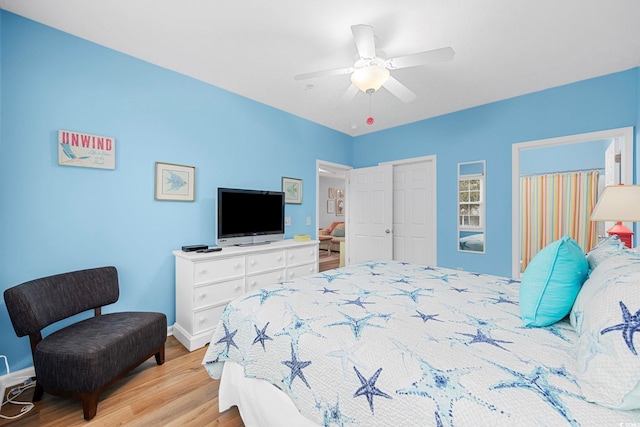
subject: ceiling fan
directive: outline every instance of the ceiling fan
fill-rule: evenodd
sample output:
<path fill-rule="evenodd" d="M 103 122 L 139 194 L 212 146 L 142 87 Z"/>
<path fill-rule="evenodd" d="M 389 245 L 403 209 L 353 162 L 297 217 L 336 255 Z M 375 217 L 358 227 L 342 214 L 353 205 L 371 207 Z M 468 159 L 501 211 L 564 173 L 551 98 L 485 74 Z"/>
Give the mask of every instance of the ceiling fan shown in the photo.
<path fill-rule="evenodd" d="M 418 96 L 389 74 L 391 70 L 419 66 L 427 64 L 452 60 L 455 54 L 454 50 L 450 47 L 441 48 L 393 58 L 387 59 L 382 51 L 376 51 L 373 29 L 370 25 L 359 24 L 351 26 L 352 31 L 359 58 L 352 67 L 320 71 L 296 75 L 294 80 L 303 80 L 316 78 L 350 74 L 352 84 L 347 90 L 341 99 L 341 103 L 353 99 L 359 90 L 365 93 L 372 94 L 382 86 L 402 101 L 407 103 L 412 101 Z"/>

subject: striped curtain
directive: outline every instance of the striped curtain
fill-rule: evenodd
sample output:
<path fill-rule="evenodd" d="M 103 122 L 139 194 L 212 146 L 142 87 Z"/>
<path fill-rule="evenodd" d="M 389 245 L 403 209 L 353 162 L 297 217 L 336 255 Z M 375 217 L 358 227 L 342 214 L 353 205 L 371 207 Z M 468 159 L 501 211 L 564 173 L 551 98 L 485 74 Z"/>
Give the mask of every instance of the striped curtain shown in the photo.
<path fill-rule="evenodd" d="M 521 177 L 520 182 L 521 208 L 521 273 L 525 270 L 527 265 L 537 252 L 550 243 L 566 234 L 575 240 L 586 253 L 597 243 L 596 223 L 589 220 L 597 200 L 598 178 L 600 174 L 596 171 L 585 172 L 565 173 Z"/>

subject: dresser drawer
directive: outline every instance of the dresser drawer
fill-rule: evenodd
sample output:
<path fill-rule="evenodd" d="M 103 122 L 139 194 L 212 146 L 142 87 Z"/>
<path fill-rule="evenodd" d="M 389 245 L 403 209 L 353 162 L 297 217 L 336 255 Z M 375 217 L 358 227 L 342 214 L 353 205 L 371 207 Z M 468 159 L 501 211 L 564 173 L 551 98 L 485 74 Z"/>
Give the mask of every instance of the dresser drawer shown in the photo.
<path fill-rule="evenodd" d="M 308 276 L 317 273 L 317 263 L 312 263 L 314 264 L 309 264 L 292 267 L 287 268 L 286 276 L 287 276 L 286 280 L 292 280 L 296 278 Z"/>
<path fill-rule="evenodd" d="M 246 282 L 246 292 L 253 292 L 261 288 L 279 283 L 285 281 L 285 274 L 284 269 L 280 269 L 280 270 L 267 273 L 259 274 L 247 277 Z"/>
<path fill-rule="evenodd" d="M 220 280 L 244 275 L 245 268 L 244 263 L 244 257 L 240 256 L 239 257 L 227 258 L 204 261 L 194 263 L 194 269 L 193 271 L 195 284 L 209 281 Z"/>
<path fill-rule="evenodd" d="M 194 335 L 210 330 L 211 330 L 213 334 L 213 330 L 217 325 L 222 316 L 226 304 L 221 304 L 221 305 L 193 312 L 193 333 Z"/>
<path fill-rule="evenodd" d="M 306 247 L 291 249 L 287 250 L 287 265 L 292 265 L 308 263 L 317 261 L 317 255 L 316 246 L 304 246 Z"/>
<path fill-rule="evenodd" d="M 234 280 L 210 284 L 203 286 L 198 286 L 193 288 L 193 308 L 196 309 L 219 303 L 225 303 L 243 294 L 244 292 L 244 278 L 242 277 Z"/>
<path fill-rule="evenodd" d="M 247 274 L 275 269 L 284 267 L 285 263 L 285 253 L 284 249 L 279 251 L 247 255 L 247 263 L 246 268 Z"/>

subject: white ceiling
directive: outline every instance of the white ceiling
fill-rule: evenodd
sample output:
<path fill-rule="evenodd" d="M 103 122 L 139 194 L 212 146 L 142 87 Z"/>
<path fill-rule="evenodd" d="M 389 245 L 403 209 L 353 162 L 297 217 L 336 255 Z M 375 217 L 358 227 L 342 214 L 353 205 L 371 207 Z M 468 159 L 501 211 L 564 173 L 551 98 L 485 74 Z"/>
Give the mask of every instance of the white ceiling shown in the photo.
<path fill-rule="evenodd" d="M 0 8 L 149 62 L 175 71 L 350 135 L 356 136 L 552 87 L 640 66 L 640 0 L 628 0 L 272 0 L 0 0 Z M 294 75 L 321 70 L 352 66 L 357 56 L 350 27 L 355 24 L 373 25 L 378 49 L 393 57 L 449 46 L 457 52 L 453 61 L 392 71 L 392 75 L 419 96 L 415 101 L 405 105 L 383 88 L 371 96 L 361 93 L 347 106 L 336 105 L 351 82 L 347 75 L 303 81 L 294 80 Z M 374 125 L 366 125 L 370 102 Z"/>

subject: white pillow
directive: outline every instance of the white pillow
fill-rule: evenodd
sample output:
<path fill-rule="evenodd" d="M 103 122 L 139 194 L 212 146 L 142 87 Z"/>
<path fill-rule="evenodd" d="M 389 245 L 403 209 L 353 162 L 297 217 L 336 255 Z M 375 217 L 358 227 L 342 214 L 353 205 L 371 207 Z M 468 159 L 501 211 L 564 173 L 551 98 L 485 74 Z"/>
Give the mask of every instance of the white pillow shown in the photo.
<path fill-rule="evenodd" d="M 640 258 L 627 251 L 619 255 L 610 257 L 599 263 L 583 286 L 576 300 L 569 319 L 578 334 L 577 348 L 578 382 L 586 399 L 610 408 L 626 410 L 640 408 Z"/>

